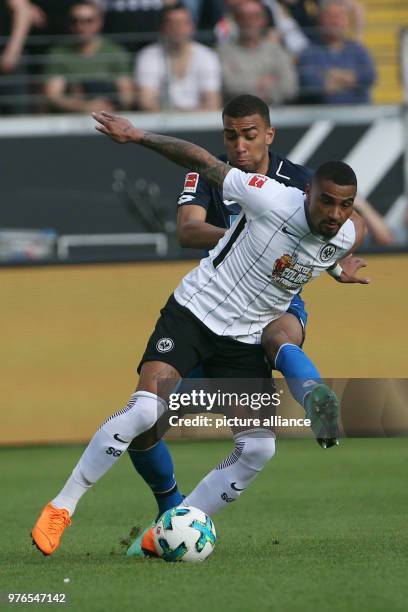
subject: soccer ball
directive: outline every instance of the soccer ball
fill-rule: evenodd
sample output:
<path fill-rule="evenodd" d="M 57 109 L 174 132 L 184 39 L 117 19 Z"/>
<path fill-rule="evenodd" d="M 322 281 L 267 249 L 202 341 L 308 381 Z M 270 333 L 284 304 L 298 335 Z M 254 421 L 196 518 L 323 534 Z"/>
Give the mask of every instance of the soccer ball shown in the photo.
<path fill-rule="evenodd" d="M 168 562 L 183 561 L 203 561 L 212 553 L 216 539 L 216 531 L 211 518 L 202 511 L 192 506 L 179 506 L 166 511 L 160 518 L 154 528 L 154 538 L 156 550 L 160 557 Z"/>

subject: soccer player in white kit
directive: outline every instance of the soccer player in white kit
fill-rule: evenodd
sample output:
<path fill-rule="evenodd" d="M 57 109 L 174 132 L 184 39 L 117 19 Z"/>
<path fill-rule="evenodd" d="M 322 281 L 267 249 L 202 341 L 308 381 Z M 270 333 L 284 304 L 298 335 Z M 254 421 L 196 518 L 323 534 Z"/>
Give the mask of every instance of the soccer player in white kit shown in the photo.
<path fill-rule="evenodd" d="M 120 137 L 151 149 L 179 164 L 198 172 L 213 184 L 223 187 L 224 197 L 238 202 L 242 208 L 241 217 L 204 260 L 183 279 L 163 309 L 139 367 L 140 375 L 139 383 L 127 406 L 107 419 L 95 434 L 60 493 L 45 507 L 32 532 L 33 541 L 44 554 L 53 554 L 81 496 L 107 472 L 128 447 L 132 439 L 149 429 L 167 409 L 167 396 L 160 381 L 180 379 L 198 363 L 205 361 L 209 368 L 209 377 L 268 378 L 271 369 L 265 362 L 260 340 L 263 327 L 285 313 L 293 296 L 308 282 L 332 267 L 361 243 L 365 233 L 364 223 L 359 216 L 351 218 L 357 183 L 353 170 L 343 162 L 328 162 L 319 168 L 306 195 L 300 190 L 285 186 L 263 175 L 248 174 L 227 165 L 196 145 L 177 139 L 139 130 L 130 124 Z M 203 479 L 185 501 L 213 515 L 245 490 L 275 452 L 275 437 L 270 429 L 260 428 L 235 432 L 235 449 L 221 464 Z M 317 371 L 300 347 L 290 344 L 280 346 L 274 367 L 283 373 L 294 396 L 305 408 L 317 438 L 334 443 L 337 436 L 338 405 L 334 394 L 321 382 Z M 98 113 L 93 116 L 98 121 L 97 130 L 115 138 L 115 116 L 108 113 Z"/>

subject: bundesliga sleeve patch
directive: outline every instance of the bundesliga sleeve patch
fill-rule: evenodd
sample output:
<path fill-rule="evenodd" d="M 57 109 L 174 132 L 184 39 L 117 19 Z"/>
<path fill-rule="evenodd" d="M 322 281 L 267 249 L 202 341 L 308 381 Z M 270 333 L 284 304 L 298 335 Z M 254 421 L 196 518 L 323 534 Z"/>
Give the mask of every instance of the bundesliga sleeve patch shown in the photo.
<path fill-rule="evenodd" d="M 258 188 L 262 188 L 268 180 L 268 177 L 267 177 L 263 175 L 256 175 L 252 176 L 248 183 L 249 186 Z"/>
<path fill-rule="evenodd" d="M 197 188 L 199 179 L 199 174 L 194 172 L 191 172 L 186 175 L 183 191 L 183 192 L 192 193 L 196 193 Z"/>

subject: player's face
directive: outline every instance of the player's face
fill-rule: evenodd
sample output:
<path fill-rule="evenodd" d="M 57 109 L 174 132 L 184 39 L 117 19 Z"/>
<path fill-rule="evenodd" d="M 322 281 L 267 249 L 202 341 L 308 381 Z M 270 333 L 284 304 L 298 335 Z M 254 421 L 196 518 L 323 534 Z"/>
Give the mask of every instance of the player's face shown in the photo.
<path fill-rule="evenodd" d="M 327 179 L 323 179 L 319 182 L 314 180 L 307 194 L 308 198 L 308 209 L 311 223 L 314 230 L 319 234 L 326 238 L 330 238 L 336 235 L 342 226 L 352 213 L 354 200 L 356 193 L 356 187 L 351 185 L 339 185 Z"/>
<path fill-rule="evenodd" d="M 262 117 L 258 114 L 254 114 L 239 118 L 224 116 L 224 142 L 226 149 L 228 161 L 233 166 L 247 172 L 261 172 L 266 173 L 269 161 L 268 152 L 268 148 L 274 139 L 275 129 L 267 125 Z"/>

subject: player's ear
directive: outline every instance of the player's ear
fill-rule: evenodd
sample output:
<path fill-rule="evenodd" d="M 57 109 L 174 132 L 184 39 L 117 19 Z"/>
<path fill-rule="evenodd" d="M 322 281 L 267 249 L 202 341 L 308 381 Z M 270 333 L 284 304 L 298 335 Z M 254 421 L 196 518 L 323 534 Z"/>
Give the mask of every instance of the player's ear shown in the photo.
<path fill-rule="evenodd" d="M 271 145 L 274 139 L 275 135 L 275 128 L 271 126 L 267 128 L 266 138 L 266 142 L 268 146 Z"/>

